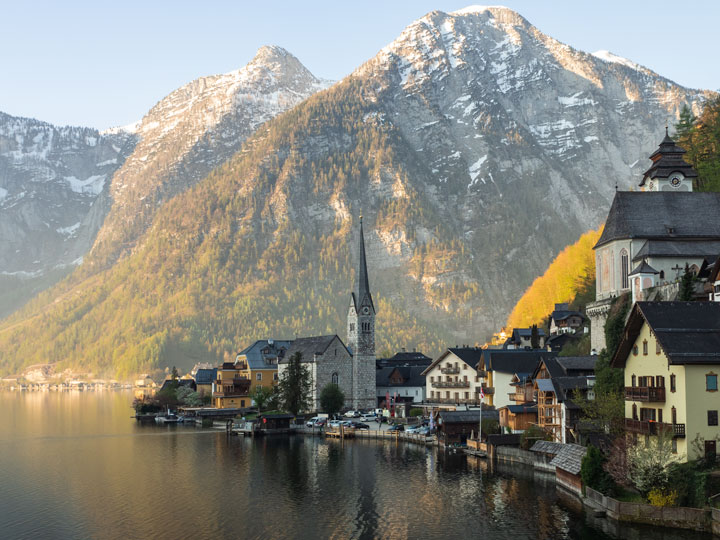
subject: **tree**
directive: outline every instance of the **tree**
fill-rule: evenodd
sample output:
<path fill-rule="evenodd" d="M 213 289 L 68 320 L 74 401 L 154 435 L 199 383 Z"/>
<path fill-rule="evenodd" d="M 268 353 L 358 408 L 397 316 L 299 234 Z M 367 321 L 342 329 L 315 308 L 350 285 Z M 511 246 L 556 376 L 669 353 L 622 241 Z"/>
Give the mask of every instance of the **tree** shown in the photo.
<path fill-rule="evenodd" d="M 582 460 L 580 473 L 584 485 L 607 495 L 611 494 L 614 489 L 614 483 L 612 478 L 604 468 L 607 459 L 599 449 L 591 445 L 587 447 L 587 451 Z"/>
<path fill-rule="evenodd" d="M 341 410 L 345 401 L 345 395 L 337 384 L 330 383 L 323 388 L 320 395 L 320 403 L 321 409 L 331 417 Z"/>
<path fill-rule="evenodd" d="M 265 406 L 270 400 L 273 394 L 273 389 L 268 387 L 260 386 L 256 386 L 251 396 L 257 407 L 259 411 L 262 411 Z"/>
<path fill-rule="evenodd" d="M 538 328 L 536 324 L 533 324 L 531 328 L 531 348 L 534 349 L 538 349 L 540 348 L 540 344 Z"/>
<path fill-rule="evenodd" d="M 290 357 L 287 368 L 283 373 L 278 386 L 278 399 L 280 407 L 291 414 L 296 415 L 301 411 L 309 409 L 311 405 L 311 376 L 309 370 L 302 363 L 302 353 L 297 352 Z"/>
<path fill-rule="evenodd" d="M 174 381 L 177 381 L 179 377 L 179 374 L 177 368 L 174 366 L 173 366 L 171 375 L 171 379 Z"/>
<path fill-rule="evenodd" d="M 670 466 L 677 461 L 677 455 L 672 452 L 672 434 L 670 429 L 658 429 L 658 435 L 651 437 L 648 445 L 635 445 L 630 448 L 628 453 L 629 473 L 629 478 L 633 485 L 645 496 L 653 489 L 666 490 L 668 485 Z"/>
<path fill-rule="evenodd" d="M 606 432 L 613 436 L 618 436 L 624 432 L 624 409 L 625 405 L 623 392 L 614 390 L 606 390 L 598 389 L 598 385 L 596 382 L 595 389 L 595 395 L 594 399 L 590 400 L 578 390 L 575 390 L 573 394 L 573 401 L 581 408 L 581 415 L 586 424 L 590 424 L 592 432 Z"/>
<path fill-rule="evenodd" d="M 686 264 L 685 271 L 681 279 L 679 290 L 678 300 L 683 301 L 692 301 L 694 298 L 694 287 L 695 277 L 694 273 L 690 271 Z"/>

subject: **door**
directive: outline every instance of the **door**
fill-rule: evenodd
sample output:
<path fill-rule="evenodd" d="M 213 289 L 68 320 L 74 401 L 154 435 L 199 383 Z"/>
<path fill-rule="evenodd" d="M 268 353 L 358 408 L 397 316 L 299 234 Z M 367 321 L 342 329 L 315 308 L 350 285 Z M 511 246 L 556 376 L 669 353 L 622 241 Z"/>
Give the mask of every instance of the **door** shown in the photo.
<path fill-rule="evenodd" d="M 705 457 L 709 459 L 715 459 L 716 451 L 716 442 L 715 440 L 711 440 L 709 441 L 705 441 L 704 445 L 705 449 Z"/>

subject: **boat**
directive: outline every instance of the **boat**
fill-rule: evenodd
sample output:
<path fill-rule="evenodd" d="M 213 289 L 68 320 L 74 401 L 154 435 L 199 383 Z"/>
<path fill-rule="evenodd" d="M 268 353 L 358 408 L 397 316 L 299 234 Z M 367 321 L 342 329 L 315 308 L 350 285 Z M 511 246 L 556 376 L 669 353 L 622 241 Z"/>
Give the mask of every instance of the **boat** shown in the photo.
<path fill-rule="evenodd" d="M 168 410 L 166 414 L 155 416 L 155 422 L 159 424 L 176 424 L 184 420 L 176 415 L 177 414 L 172 413 Z"/>

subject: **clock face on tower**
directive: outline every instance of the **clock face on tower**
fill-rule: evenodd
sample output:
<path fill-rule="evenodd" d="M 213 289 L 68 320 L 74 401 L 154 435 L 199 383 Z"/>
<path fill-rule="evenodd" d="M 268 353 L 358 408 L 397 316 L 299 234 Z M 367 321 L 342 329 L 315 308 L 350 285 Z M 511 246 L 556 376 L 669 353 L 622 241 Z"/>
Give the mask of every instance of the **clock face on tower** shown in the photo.
<path fill-rule="evenodd" d="M 675 173 L 670 176 L 669 181 L 670 185 L 674 188 L 676 188 L 680 186 L 684 177 L 683 176 L 683 175 L 679 173 Z"/>
<path fill-rule="evenodd" d="M 366 315 L 369 314 L 370 311 L 368 307 L 367 306 L 362 309 L 362 313 Z"/>

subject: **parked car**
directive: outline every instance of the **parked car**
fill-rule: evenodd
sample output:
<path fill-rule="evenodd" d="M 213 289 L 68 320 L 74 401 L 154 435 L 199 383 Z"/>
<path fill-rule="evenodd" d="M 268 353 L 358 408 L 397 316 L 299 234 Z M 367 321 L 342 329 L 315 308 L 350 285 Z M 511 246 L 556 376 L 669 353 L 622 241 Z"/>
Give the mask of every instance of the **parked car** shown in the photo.
<path fill-rule="evenodd" d="M 368 429 L 370 428 L 369 425 L 362 422 L 353 422 L 352 425 L 355 429 Z"/>
<path fill-rule="evenodd" d="M 405 431 L 408 433 L 417 433 L 421 430 L 423 426 L 419 425 L 415 426 L 413 426 L 406 429 Z"/>
<path fill-rule="evenodd" d="M 343 420 L 345 421 L 340 421 L 339 424 L 345 427 L 353 427 L 353 422 L 349 420 Z"/>
<path fill-rule="evenodd" d="M 361 414 L 359 411 L 355 410 L 350 410 L 346 412 L 345 413 L 345 417 L 350 418 L 358 418 L 362 415 Z"/>
<path fill-rule="evenodd" d="M 318 418 L 313 425 L 315 427 L 324 427 L 327 422 L 326 418 Z"/>
<path fill-rule="evenodd" d="M 402 424 L 394 424 L 389 427 L 388 431 L 394 431 L 392 432 L 399 431 L 405 431 L 404 425 Z"/>
<path fill-rule="evenodd" d="M 319 417 L 313 417 L 307 421 L 305 425 L 310 428 L 314 426 L 316 422 L 321 418 Z"/>

